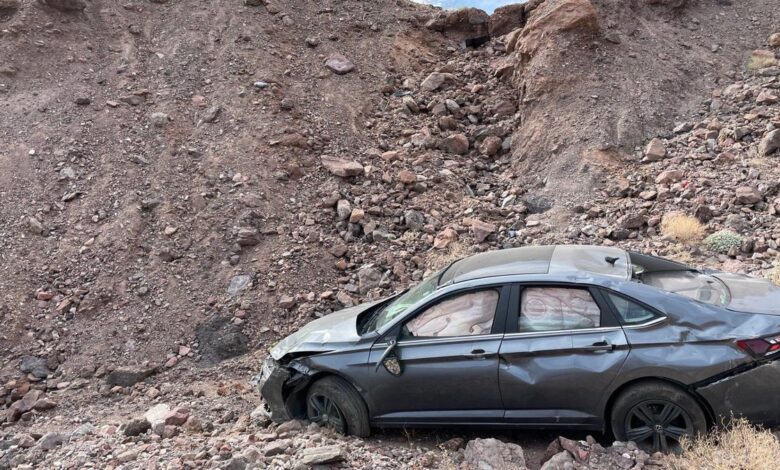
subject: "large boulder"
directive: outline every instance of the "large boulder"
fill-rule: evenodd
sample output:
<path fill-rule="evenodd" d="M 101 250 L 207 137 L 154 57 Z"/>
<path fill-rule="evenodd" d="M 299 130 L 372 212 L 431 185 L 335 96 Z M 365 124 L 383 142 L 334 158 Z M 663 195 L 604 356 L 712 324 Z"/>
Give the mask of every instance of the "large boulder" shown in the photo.
<path fill-rule="evenodd" d="M 496 9 L 489 19 L 489 36 L 496 37 L 504 35 L 524 25 L 526 21 L 526 11 L 525 4 L 519 3 L 502 6 Z"/>
<path fill-rule="evenodd" d="M 523 470 L 527 469 L 523 450 L 521 446 L 511 443 L 505 443 L 494 438 L 482 439 L 478 438 L 468 442 L 464 451 L 464 463 L 468 469 L 481 470 Z"/>
<path fill-rule="evenodd" d="M 544 43 L 546 37 L 563 32 L 576 30 L 587 33 L 596 33 L 600 31 L 600 27 L 596 9 L 589 0 L 562 0 L 557 2 L 545 2 L 534 10 L 526 26 L 516 38 L 517 44 L 510 47 L 519 51 L 524 55 L 532 55 L 540 45 Z"/>
<path fill-rule="evenodd" d="M 489 36 L 489 27 L 490 17 L 482 10 L 474 8 L 463 8 L 455 10 L 444 10 L 435 15 L 426 25 L 429 29 L 440 32 L 449 38 L 459 40 L 467 40 Z"/>

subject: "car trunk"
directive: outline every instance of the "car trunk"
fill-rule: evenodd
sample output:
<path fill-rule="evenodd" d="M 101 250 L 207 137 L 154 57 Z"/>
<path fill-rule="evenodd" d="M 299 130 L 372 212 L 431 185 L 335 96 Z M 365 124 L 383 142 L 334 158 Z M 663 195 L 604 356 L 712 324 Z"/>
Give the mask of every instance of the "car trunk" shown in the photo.
<path fill-rule="evenodd" d="M 730 299 L 726 307 L 727 309 L 741 312 L 780 315 L 780 287 L 776 286 L 768 280 L 730 273 L 714 273 L 711 275 L 723 283 L 729 289 Z"/>

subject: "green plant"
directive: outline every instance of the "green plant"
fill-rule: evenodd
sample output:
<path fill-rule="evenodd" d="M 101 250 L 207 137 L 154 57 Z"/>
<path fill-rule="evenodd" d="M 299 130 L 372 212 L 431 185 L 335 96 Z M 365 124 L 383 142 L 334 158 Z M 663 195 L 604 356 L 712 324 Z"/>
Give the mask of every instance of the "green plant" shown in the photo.
<path fill-rule="evenodd" d="M 740 247 L 743 241 L 743 237 L 734 232 L 727 230 L 722 230 L 708 236 L 708 237 L 704 239 L 704 245 L 717 252 L 722 253 L 726 253 L 733 247 Z"/>

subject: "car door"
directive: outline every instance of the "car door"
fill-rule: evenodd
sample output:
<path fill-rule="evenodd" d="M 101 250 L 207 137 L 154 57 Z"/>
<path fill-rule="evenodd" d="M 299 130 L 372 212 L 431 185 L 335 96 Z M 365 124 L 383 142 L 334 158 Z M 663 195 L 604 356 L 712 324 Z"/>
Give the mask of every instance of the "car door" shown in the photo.
<path fill-rule="evenodd" d="M 499 384 L 504 404 L 506 421 L 514 424 L 534 426 L 566 426 L 599 427 L 602 421 L 600 406 L 602 395 L 614 380 L 629 352 L 628 343 L 624 333 L 598 290 L 587 286 L 568 284 L 527 284 L 515 286 L 512 292 L 505 336 L 499 351 Z"/>
<path fill-rule="evenodd" d="M 450 424 L 459 422 L 468 423 L 497 423 L 503 420 L 503 411 L 497 376 L 498 356 L 511 289 L 507 286 L 489 286 L 458 291 L 441 297 L 418 309 L 375 344 L 371 351 L 369 362 L 370 387 L 368 398 L 373 422 L 389 424 Z M 377 366 L 391 339 L 398 337 L 392 353 L 400 368 L 400 374 L 393 374 L 381 363 Z"/>

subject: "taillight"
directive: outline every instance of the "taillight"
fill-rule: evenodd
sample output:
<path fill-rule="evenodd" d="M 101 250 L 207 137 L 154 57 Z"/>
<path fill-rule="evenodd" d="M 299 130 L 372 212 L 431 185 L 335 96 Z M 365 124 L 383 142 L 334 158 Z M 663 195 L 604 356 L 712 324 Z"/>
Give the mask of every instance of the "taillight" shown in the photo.
<path fill-rule="evenodd" d="M 770 355 L 780 351 L 780 337 L 773 338 L 762 338 L 739 340 L 736 343 L 738 347 L 756 357 L 762 357 Z"/>

